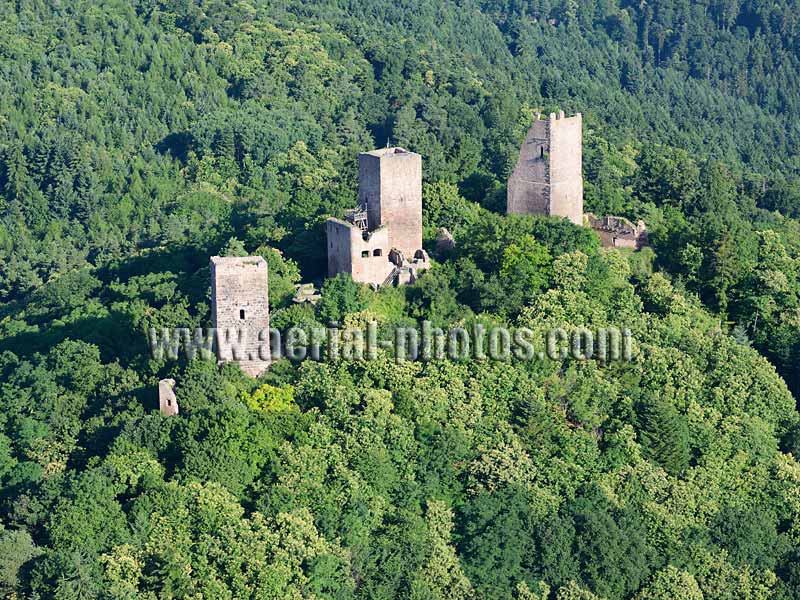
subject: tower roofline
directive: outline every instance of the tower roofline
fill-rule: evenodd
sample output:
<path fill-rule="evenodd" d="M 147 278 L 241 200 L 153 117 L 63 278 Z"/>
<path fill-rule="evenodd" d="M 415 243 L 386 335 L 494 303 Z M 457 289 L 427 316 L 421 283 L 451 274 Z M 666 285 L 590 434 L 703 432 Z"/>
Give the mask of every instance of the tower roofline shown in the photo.
<path fill-rule="evenodd" d="M 566 116 L 566 114 L 563 110 L 556 112 L 552 112 L 546 116 L 542 113 L 538 111 L 534 113 L 534 122 L 539 121 L 554 121 L 567 120 L 582 119 L 582 113 L 578 112 L 571 116 Z"/>
<path fill-rule="evenodd" d="M 211 256 L 209 261 L 215 265 L 220 265 L 227 264 L 231 265 L 235 264 L 246 265 L 256 265 L 258 266 L 267 264 L 265 259 L 261 256 L 255 255 L 256 256 L 235 257 Z"/>
<path fill-rule="evenodd" d="M 387 148 L 382 148 L 360 153 L 359 154 L 381 158 L 386 157 L 392 157 L 411 156 L 417 154 L 401 147 L 385 147 Z"/>

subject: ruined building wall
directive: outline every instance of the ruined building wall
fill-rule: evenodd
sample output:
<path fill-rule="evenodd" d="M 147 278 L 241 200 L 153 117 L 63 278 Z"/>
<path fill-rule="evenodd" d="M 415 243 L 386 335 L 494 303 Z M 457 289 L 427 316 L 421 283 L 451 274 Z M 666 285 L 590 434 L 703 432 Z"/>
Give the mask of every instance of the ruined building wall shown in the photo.
<path fill-rule="evenodd" d="M 520 157 L 508 183 L 507 213 L 538 214 L 566 217 L 577 225 L 582 225 L 583 203 L 582 158 L 582 114 L 567 118 L 562 111 L 558 115 L 551 113 L 547 119 L 542 119 L 537 115 L 520 150 Z"/>
<path fill-rule="evenodd" d="M 568 218 L 576 225 L 582 225 L 583 219 L 582 138 L 582 116 L 579 112 L 574 118 L 561 118 L 551 122 L 550 129 L 550 214 L 554 216 L 560 216 Z"/>
<path fill-rule="evenodd" d="M 368 218 L 368 226 L 370 231 L 384 225 L 389 227 L 389 247 L 399 249 L 406 257 L 412 257 L 417 250 L 422 248 L 422 161 L 420 155 L 400 148 L 386 148 L 359 154 L 359 203 L 367 206 Z"/>
<path fill-rule="evenodd" d="M 327 256 L 328 266 L 327 273 L 329 278 L 335 277 L 339 273 L 352 273 L 352 235 L 359 232 L 352 224 L 332 217 L 326 220 L 326 234 L 328 246 L 327 251 Z"/>
<path fill-rule="evenodd" d="M 550 129 L 548 120 L 541 120 L 537 118 L 533 123 L 521 147 L 518 161 L 508 182 L 507 203 L 507 212 L 515 214 L 549 214 L 550 189 L 548 184 L 549 178 L 549 162 L 547 158 L 550 152 Z"/>
<path fill-rule="evenodd" d="M 354 281 L 381 286 L 395 267 L 388 260 L 390 245 L 388 227 L 380 227 L 373 231 L 363 232 L 352 224 L 335 218 L 327 219 L 326 227 L 328 246 L 328 276 L 333 277 L 340 272 L 349 273 Z"/>
<path fill-rule="evenodd" d="M 635 225 L 627 218 L 610 215 L 598 218 L 592 213 L 587 213 L 585 217 L 589 225 L 598 235 L 604 247 L 639 249 L 648 244 L 648 233 L 645 222 L 639 219 Z"/>
<path fill-rule="evenodd" d="M 331 218 L 326 221 L 328 264 L 328 276 L 332 277 L 339 273 L 349 273 L 355 281 L 378 286 L 399 281 L 398 272 L 403 269 L 413 270 L 414 274 L 427 268 L 427 260 L 415 260 L 416 253 L 422 250 L 422 163 L 420 155 L 400 148 L 387 148 L 359 154 L 359 209 L 350 212 L 346 220 Z M 366 218 L 360 216 L 365 208 Z"/>
<path fill-rule="evenodd" d="M 159 404 L 159 409 L 162 414 L 166 416 L 173 416 L 179 414 L 179 409 L 176 396 L 174 391 L 175 385 L 175 379 L 161 379 L 158 384 Z"/>
<path fill-rule="evenodd" d="M 266 261 L 261 256 L 237 257 L 223 257 L 215 256 L 210 259 L 212 295 L 212 323 L 217 332 L 217 355 L 220 362 L 234 361 L 239 363 L 242 369 L 251 376 L 258 376 L 269 367 L 269 313 L 268 290 L 268 270 Z M 232 336 L 236 336 L 239 330 L 246 336 L 237 356 L 223 335 L 226 329 L 230 330 Z"/>

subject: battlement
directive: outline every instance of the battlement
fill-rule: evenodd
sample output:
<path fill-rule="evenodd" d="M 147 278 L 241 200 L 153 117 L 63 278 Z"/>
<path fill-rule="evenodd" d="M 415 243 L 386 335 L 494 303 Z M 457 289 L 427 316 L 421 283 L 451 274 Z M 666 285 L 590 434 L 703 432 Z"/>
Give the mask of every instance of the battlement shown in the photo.
<path fill-rule="evenodd" d="M 577 113 L 571 117 L 566 117 L 565 111 L 561 110 L 562 111 L 548 113 L 549 114 L 546 120 L 541 112 L 534 112 L 534 122 L 545 120 L 550 122 L 555 121 L 582 121 L 582 113 Z"/>

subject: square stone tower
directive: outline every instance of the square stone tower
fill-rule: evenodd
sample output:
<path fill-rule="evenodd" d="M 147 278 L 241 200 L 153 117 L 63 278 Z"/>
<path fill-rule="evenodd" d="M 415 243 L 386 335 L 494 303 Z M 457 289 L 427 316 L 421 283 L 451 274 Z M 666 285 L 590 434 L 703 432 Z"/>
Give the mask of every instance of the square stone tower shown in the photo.
<path fill-rule="evenodd" d="M 416 251 L 422 248 L 422 161 L 420 155 L 398 147 L 391 147 L 359 154 L 359 204 L 367 208 L 368 230 L 372 231 L 384 225 L 389 225 L 388 248 L 400 250 L 407 259 L 413 257 Z"/>
<path fill-rule="evenodd" d="M 237 362 L 248 375 L 258 376 L 268 368 L 270 363 L 268 281 L 268 269 L 266 261 L 261 256 L 235 257 L 223 257 L 215 256 L 210 258 L 212 303 L 212 324 L 216 331 L 215 343 L 219 362 Z"/>
<path fill-rule="evenodd" d="M 508 182 L 507 201 L 507 213 L 538 214 L 565 217 L 577 225 L 583 225 L 582 133 L 582 116 L 580 112 L 568 119 L 562 111 L 557 114 L 551 113 L 548 118 L 542 119 L 538 112 L 521 148 L 519 160 Z"/>

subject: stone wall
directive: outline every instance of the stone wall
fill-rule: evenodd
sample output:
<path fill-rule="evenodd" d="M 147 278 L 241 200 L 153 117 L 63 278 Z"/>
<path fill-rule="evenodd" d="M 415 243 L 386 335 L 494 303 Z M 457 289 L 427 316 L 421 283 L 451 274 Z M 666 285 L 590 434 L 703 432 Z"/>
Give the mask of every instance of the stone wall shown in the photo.
<path fill-rule="evenodd" d="M 583 209 L 582 148 L 582 116 L 579 112 L 575 117 L 566 118 L 562 111 L 555 120 L 550 115 L 550 187 L 550 215 L 565 217 L 577 225 L 582 225 Z"/>
<path fill-rule="evenodd" d="M 210 259 L 212 294 L 212 323 L 217 332 L 217 355 L 220 362 L 238 362 L 243 370 L 252 376 L 258 376 L 269 367 L 269 325 L 268 270 L 266 261 L 261 256 L 238 257 L 223 257 L 215 256 Z M 237 354 L 230 343 L 238 340 L 240 343 Z"/>
<path fill-rule="evenodd" d="M 328 276 L 333 277 L 339 273 L 349 273 L 354 281 L 379 286 L 396 281 L 396 266 L 389 258 L 394 249 L 409 262 L 422 248 L 422 175 L 421 156 L 401 148 L 386 148 L 359 154 L 359 208 L 348 213 L 347 220 L 331 218 L 326 222 L 328 265 Z M 352 216 L 366 209 L 366 224 Z M 365 232 L 357 223 L 366 226 Z"/>
<path fill-rule="evenodd" d="M 352 236 L 360 233 L 358 229 L 348 222 L 334 218 L 330 218 L 326 221 L 327 253 L 327 261 L 328 265 L 327 272 L 330 278 L 334 277 L 339 273 L 352 273 Z"/>
<path fill-rule="evenodd" d="M 537 114 L 522 145 L 518 162 L 508 182 L 507 203 L 507 213 L 536 214 L 566 217 L 577 225 L 582 225 L 583 205 L 582 155 L 582 114 L 567 118 L 563 112 L 556 114 L 552 112 L 546 120 Z"/>
<path fill-rule="evenodd" d="M 370 231 L 382 226 L 389 226 L 389 247 L 401 250 L 404 255 L 411 257 L 418 249 L 422 248 L 422 163 L 420 155 L 401 148 L 385 148 L 359 154 L 359 203 L 367 207 L 368 217 L 368 227 Z"/>
<path fill-rule="evenodd" d="M 159 411 L 165 416 L 173 416 L 179 414 L 179 409 L 176 396 L 174 392 L 175 383 L 175 379 L 161 379 L 158 384 L 159 404 Z"/>
<path fill-rule="evenodd" d="M 333 277 L 339 273 L 349 273 L 354 281 L 378 286 L 382 285 L 395 266 L 389 262 L 389 252 L 391 248 L 389 238 L 390 228 L 381 226 L 371 232 L 363 232 L 352 224 L 335 218 L 330 218 L 326 223 L 328 246 L 328 276 Z"/>
<path fill-rule="evenodd" d="M 613 216 L 606 216 L 599 218 L 591 213 L 587 213 L 586 218 L 589 225 L 599 236 L 603 247 L 639 249 L 648 244 L 648 232 L 645 224 L 641 219 L 634 225 L 631 221 L 623 217 Z"/>
<path fill-rule="evenodd" d="M 507 201 L 507 212 L 514 214 L 549 214 L 550 189 L 548 184 L 549 178 L 549 163 L 548 158 L 550 150 L 550 124 L 548 120 L 542 120 L 537 117 L 532 124 L 520 149 L 520 156 L 513 172 L 508 182 Z"/>

